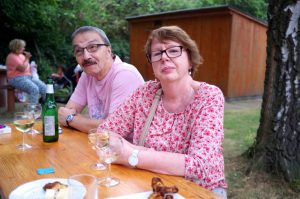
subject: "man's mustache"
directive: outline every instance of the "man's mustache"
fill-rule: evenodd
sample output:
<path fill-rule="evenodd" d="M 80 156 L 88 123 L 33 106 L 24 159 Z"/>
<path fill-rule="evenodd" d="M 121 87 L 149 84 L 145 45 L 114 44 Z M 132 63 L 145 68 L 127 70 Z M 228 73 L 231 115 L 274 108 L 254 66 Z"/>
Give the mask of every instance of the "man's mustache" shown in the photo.
<path fill-rule="evenodd" d="M 91 60 L 84 60 L 83 64 L 81 65 L 83 66 L 88 65 L 92 65 L 97 63 Z"/>

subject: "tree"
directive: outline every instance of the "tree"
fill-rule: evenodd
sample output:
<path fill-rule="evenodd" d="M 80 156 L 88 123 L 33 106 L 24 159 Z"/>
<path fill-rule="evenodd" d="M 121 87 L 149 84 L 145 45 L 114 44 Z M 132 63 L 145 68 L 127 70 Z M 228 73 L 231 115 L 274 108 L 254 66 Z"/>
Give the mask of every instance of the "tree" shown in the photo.
<path fill-rule="evenodd" d="M 107 34 L 111 41 L 114 52 L 124 59 L 129 56 L 129 37 L 128 24 L 125 17 L 132 16 L 136 16 L 175 10 L 196 8 L 224 4 L 228 4 L 233 5 L 255 16 L 259 17 L 265 10 L 265 0 L 251 0 L 251 3 L 245 3 L 244 0 L 204 0 L 200 1 L 188 0 L 116 0 L 112 1 L 102 0 L 30 0 L 23 1 L 15 0 L 0 0 L 0 22 L 1 26 L 0 37 L 0 64 L 4 64 L 5 58 L 9 51 L 7 47 L 10 40 L 16 38 L 20 38 L 26 40 L 27 44 L 26 48 L 33 53 L 33 57 L 38 63 L 40 76 L 44 79 L 50 72 L 50 66 L 64 65 L 71 66 L 76 64 L 75 60 L 72 54 L 71 38 L 70 37 L 73 31 L 80 26 L 85 25 L 91 25 L 101 27 Z"/>
<path fill-rule="evenodd" d="M 253 165 L 261 165 L 265 167 L 267 171 L 284 177 L 289 182 L 297 182 L 300 178 L 300 19 L 300 0 L 269 0 L 268 15 L 267 48 L 267 64 L 262 107 L 261 114 L 260 125 L 257 133 L 256 142 L 253 149 L 254 158 Z"/>

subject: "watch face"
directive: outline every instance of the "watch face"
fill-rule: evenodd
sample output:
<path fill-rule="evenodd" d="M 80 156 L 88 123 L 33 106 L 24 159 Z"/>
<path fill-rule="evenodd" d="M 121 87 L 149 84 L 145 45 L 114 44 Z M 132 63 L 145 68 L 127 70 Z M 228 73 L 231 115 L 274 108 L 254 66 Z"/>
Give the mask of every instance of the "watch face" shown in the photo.
<path fill-rule="evenodd" d="M 129 160 L 129 164 L 134 167 L 138 164 L 138 160 L 137 156 L 130 156 Z"/>
<path fill-rule="evenodd" d="M 129 166 L 136 167 L 138 163 L 138 155 L 139 151 L 138 150 L 134 150 L 131 155 L 130 155 L 128 159 L 128 163 L 131 165 Z"/>
<path fill-rule="evenodd" d="M 66 119 L 68 122 L 72 121 L 73 117 L 73 115 L 67 115 Z"/>

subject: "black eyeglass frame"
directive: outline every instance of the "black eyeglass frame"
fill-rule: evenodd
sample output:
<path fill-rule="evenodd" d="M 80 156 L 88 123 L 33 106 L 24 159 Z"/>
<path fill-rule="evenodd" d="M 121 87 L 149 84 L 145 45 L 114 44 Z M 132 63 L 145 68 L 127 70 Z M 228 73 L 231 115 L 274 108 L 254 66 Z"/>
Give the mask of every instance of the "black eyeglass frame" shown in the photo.
<path fill-rule="evenodd" d="M 73 51 L 74 56 L 78 57 L 83 55 L 84 53 L 85 48 L 87 51 L 87 52 L 92 53 L 96 52 L 99 48 L 99 47 L 104 46 L 111 46 L 108 44 L 104 44 L 104 43 L 102 44 L 91 44 L 83 48 L 78 48 L 80 49 L 80 55 L 75 55 L 78 53 L 79 53 L 78 51 L 76 54 L 75 49 L 75 47 Z M 96 45 L 97 46 L 97 50 L 95 51 L 90 51 L 89 47 L 94 46 Z"/>
<path fill-rule="evenodd" d="M 161 56 L 159 60 L 155 61 L 151 61 L 151 54 L 146 54 L 147 59 L 149 63 L 152 63 L 160 61 L 162 58 L 163 53 L 164 53 L 170 58 L 174 58 L 178 57 L 182 55 L 182 52 L 184 48 L 183 46 L 173 46 L 171 47 L 170 47 L 164 50 L 161 50 L 160 53 Z M 167 52 L 167 50 L 168 50 L 172 48 L 173 48 L 175 47 L 179 47 L 180 49 L 180 54 L 178 56 L 170 57 Z M 160 52 L 158 51 L 151 51 L 154 52 Z"/>

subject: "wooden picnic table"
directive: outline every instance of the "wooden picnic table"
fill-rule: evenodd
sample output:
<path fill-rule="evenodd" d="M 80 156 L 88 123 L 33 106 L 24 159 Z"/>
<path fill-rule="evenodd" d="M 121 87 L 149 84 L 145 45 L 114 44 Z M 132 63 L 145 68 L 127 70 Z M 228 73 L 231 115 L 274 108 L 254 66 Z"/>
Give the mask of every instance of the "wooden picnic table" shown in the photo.
<path fill-rule="evenodd" d="M 9 194 L 20 185 L 35 180 L 47 178 L 67 178 L 75 174 L 85 173 L 93 175 L 97 177 L 103 177 L 106 175 L 105 171 L 98 171 L 90 169 L 90 165 L 98 160 L 96 153 L 88 143 L 87 134 L 79 132 L 73 129 L 63 128 L 63 132 L 60 136 L 58 142 L 52 143 L 46 143 L 42 141 L 42 134 L 34 135 L 25 134 L 25 142 L 33 146 L 32 150 L 24 151 L 16 150 L 16 145 L 22 143 L 22 134 L 16 130 L 14 126 L 10 125 L 12 129 L 12 133 L 0 135 L 0 190 L 2 194 L 2 198 L 8 198 Z M 190 181 L 186 180 L 182 177 L 159 174 L 139 169 L 134 169 L 119 165 L 112 165 L 112 175 L 120 179 L 120 184 L 114 187 L 106 188 L 98 185 L 99 198 L 103 198 L 130 194 L 142 192 L 151 191 L 151 179 L 156 176 L 161 178 L 166 185 L 176 185 L 179 189 L 179 194 L 186 198 L 200 198 L 207 199 L 220 198 L 212 192 L 201 187 Z M 36 170 L 39 168 L 46 168 L 51 167 L 55 169 L 55 173 L 39 175 Z M 41 123 L 39 121 L 35 126 L 36 130 L 41 130 Z"/>

